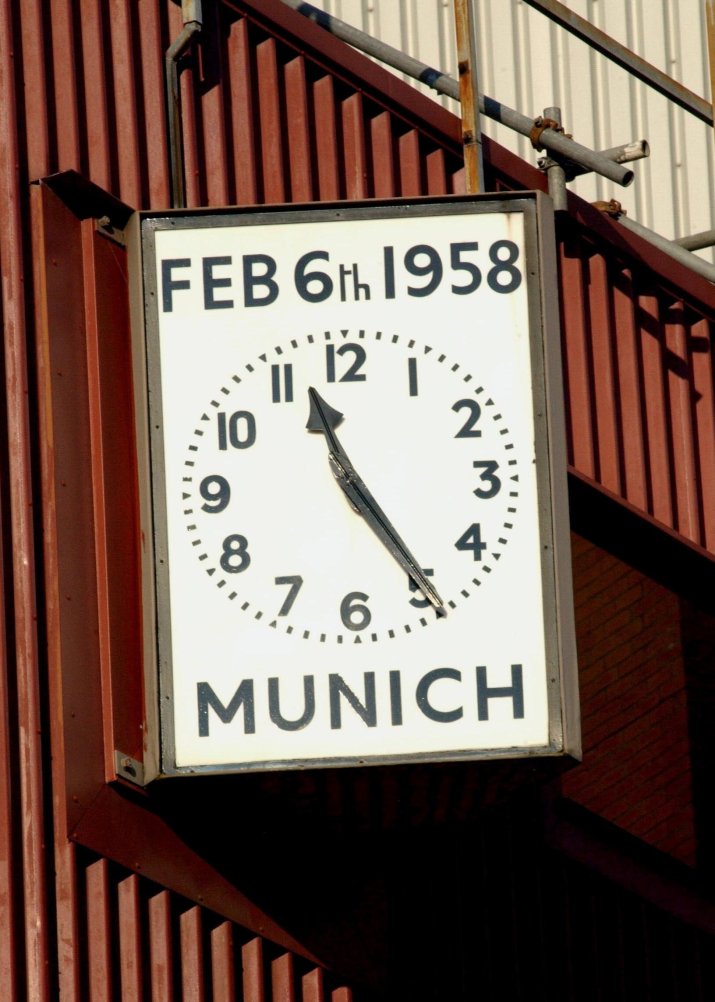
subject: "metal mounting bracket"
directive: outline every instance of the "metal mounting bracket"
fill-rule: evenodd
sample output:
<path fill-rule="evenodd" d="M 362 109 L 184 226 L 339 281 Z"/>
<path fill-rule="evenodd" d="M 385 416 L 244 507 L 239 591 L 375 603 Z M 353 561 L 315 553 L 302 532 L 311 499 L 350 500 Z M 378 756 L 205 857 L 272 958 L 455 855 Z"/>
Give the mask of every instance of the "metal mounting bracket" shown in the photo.
<path fill-rule="evenodd" d="M 139 786 L 145 786 L 144 773 L 144 767 L 143 763 L 115 749 L 115 769 L 117 776 L 129 781 Z"/>
<path fill-rule="evenodd" d="M 126 246 L 126 241 L 124 231 L 114 226 L 111 221 L 109 216 L 105 215 L 95 220 L 95 229 L 104 236 L 116 243 L 122 246 Z"/>

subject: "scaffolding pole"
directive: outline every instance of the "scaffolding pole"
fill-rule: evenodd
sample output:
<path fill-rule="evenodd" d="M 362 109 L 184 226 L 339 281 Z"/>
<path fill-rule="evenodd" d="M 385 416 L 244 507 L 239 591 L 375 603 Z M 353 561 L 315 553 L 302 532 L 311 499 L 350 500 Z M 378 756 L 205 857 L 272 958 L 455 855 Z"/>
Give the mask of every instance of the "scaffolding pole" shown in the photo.
<path fill-rule="evenodd" d="M 537 148 L 543 148 L 553 153 L 556 165 L 565 168 L 567 177 L 590 170 L 623 186 L 629 185 L 634 179 L 633 172 L 622 164 L 650 155 L 647 142 L 641 141 L 599 152 L 584 147 L 550 126 L 548 118 L 533 120 L 489 97 L 482 95 L 479 99 L 479 109 L 482 114 L 529 138 Z M 355 48 L 447 96 L 460 101 L 460 87 L 457 81 L 443 73 L 302 0 L 282 0 L 285 4 Z M 612 217 L 618 218 L 622 225 L 709 281 L 715 284 L 715 267 L 686 249 L 687 237 L 678 242 L 669 240 L 617 212 L 611 212 Z M 715 0 L 706 0 L 712 72 L 715 79 Z M 530 3 L 536 8 L 559 7 L 557 0 Z M 712 114 L 704 115 L 703 109 L 689 106 L 689 110 L 712 123 Z M 684 95 L 668 95 L 682 105 Z M 548 161 L 541 161 L 544 166 L 549 166 Z"/>
<path fill-rule="evenodd" d="M 459 75 L 462 137 L 465 165 L 466 191 L 471 195 L 485 191 L 481 132 L 479 117 L 478 64 L 478 49 L 474 0 L 454 0 L 454 13 Z"/>
<path fill-rule="evenodd" d="M 648 62 L 557 0 L 523 0 L 530 6 L 579 39 L 623 69 L 708 125 L 713 125 L 713 110 L 711 104 Z M 706 0 L 708 7 L 712 8 L 713 0 Z"/>
<path fill-rule="evenodd" d="M 302 0 L 282 0 L 285 4 L 347 43 L 397 70 L 458 101 L 460 97 L 459 82 L 445 74 L 325 12 Z M 632 170 L 598 152 L 589 149 L 550 127 L 540 129 L 538 140 L 540 146 L 558 155 L 623 186 L 630 185 L 635 177 Z M 534 120 L 485 95 L 480 95 L 478 104 L 481 113 L 532 140 L 535 126 Z"/>
<path fill-rule="evenodd" d="M 627 216 L 622 210 L 618 202 L 613 200 L 609 202 L 593 202 L 593 206 L 615 220 L 627 230 L 642 238 L 672 259 L 682 264 L 711 283 L 715 283 L 715 266 L 694 254 L 679 242 L 664 237 Z"/>

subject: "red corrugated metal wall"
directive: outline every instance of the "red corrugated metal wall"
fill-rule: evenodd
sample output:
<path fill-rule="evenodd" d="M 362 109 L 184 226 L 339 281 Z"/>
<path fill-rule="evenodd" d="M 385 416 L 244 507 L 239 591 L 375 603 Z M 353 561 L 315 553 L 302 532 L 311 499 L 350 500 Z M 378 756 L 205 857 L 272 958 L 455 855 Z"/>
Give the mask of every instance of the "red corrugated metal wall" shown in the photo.
<path fill-rule="evenodd" d="M 443 194 L 463 189 L 457 120 L 384 72 L 366 68 L 365 60 L 274 0 L 265 4 L 220 3 L 208 5 L 201 41 L 180 62 L 187 200 L 190 206 Z M 571 463 L 577 471 L 699 547 L 715 554 L 715 383 L 711 345 L 714 304 L 712 288 L 584 204 L 572 200 L 574 224 L 560 224 L 562 300 Z M 15 57 L 6 69 L 9 96 L 18 88 L 18 116 L 7 102 L 9 181 L 18 187 L 12 210 L 20 211 L 25 182 L 71 168 L 134 208 L 156 208 L 170 204 L 163 84 L 163 52 L 182 27 L 176 4 L 63 2 L 14 4 L 7 0 L 8 48 Z M 492 187 L 545 187 L 542 175 L 490 145 Z"/>
<path fill-rule="evenodd" d="M 182 28 L 179 7 L 168 0 L 0 0 L 0 261 L 2 284 L 4 425 L 0 448 L 0 577 L 0 819 L 0 922 L 0 998 L 12 1000 L 74 999 L 295 999 L 322 1000 L 321 974 L 291 953 L 255 938 L 254 932 L 53 834 L 59 793 L 52 785 L 41 526 L 38 508 L 40 457 L 52 451 L 53 442 L 39 442 L 34 337 L 41 296 L 31 277 L 39 240 L 30 213 L 30 181 L 72 169 L 133 208 L 162 208 L 170 201 L 163 75 L 164 51 Z M 188 204 L 213 205 L 450 193 L 463 187 L 457 121 L 272 0 L 207 4 L 203 39 L 180 65 Z M 576 472 L 711 556 L 715 553 L 715 404 L 712 343 L 713 289 L 586 206 L 573 201 L 571 220 L 559 221 L 570 460 Z M 672 924 L 661 934 L 662 916 L 619 899 L 618 909 L 641 908 L 641 936 L 648 940 L 650 997 L 658 997 L 658 971 L 685 999 L 708 998 L 708 981 L 692 989 L 693 972 L 704 979 L 700 949 Z M 490 145 L 489 175 L 495 188 L 544 187 L 542 175 Z M 561 892 L 554 899 L 563 910 L 584 908 L 578 871 L 560 869 Z M 582 947 L 583 963 L 574 959 L 571 970 L 584 992 L 586 967 L 603 959 L 605 947 Z M 512 910 L 505 926 L 530 906 L 511 883 Z M 684 941 L 665 957 L 656 947 L 661 938 Z M 459 968 L 463 987 L 477 984 L 477 972 Z M 621 998 L 612 986 L 583 997 Z M 578 916 L 565 919 L 564 937 L 574 935 Z M 347 989 L 334 989 L 333 1002 L 347 1000 Z M 600 890 L 590 889 L 594 901 L 606 910 Z M 486 887 L 472 874 L 475 896 Z M 485 923 L 462 934 L 484 935 Z M 395 939 L 408 953 L 404 929 Z M 682 966 L 690 949 L 695 967 Z M 440 796 L 426 813 L 440 812 Z M 524 992 L 528 977 L 514 974 Z M 548 895 L 539 891 L 540 915 Z"/>
<path fill-rule="evenodd" d="M 450 191 L 462 164 L 444 151 L 446 117 L 437 107 L 426 123 L 418 111 L 399 111 L 400 100 L 388 78 L 387 92 L 376 102 L 358 89 L 359 61 L 277 1 L 266 4 L 207 4 L 205 26 L 198 47 L 183 59 L 181 76 L 188 203 L 193 206 L 354 198 Z M 20 86 L 18 115 L 10 114 L 12 127 L 17 126 L 22 175 L 29 180 L 72 168 L 133 207 L 160 208 L 169 205 L 169 177 L 163 77 L 164 52 L 181 30 L 180 8 L 172 3 L 72 3 L 66 0 L 50 4 L 38 2 L 6 5 L 8 40 Z M 295 29 L 324 44 L 310 45 Z M 452 154 L 457 154 L 456 134 L 451 136 Z"/>
<path fill-rule="evenodd" d="M 284 1002 L 299 998 L 306 1002 L 351 1002 L 352 994 L 347 988 L 334 988 L 335 979 L 310 963 L 198 905 L 112 863 L 80 850 L 75 861 L 78 877 L 75 907 L 78 922 L 74 934 L 81 947 L 73 943 L 71 963 L 60 964 L 57 982 L 50 971 L 50 998 L 103 1000 L 120 999 L 124 1002 L 180 999 L 184 1002 L 263 1002 L 267 999 Z M 3 999 L 40 998 L 29 991 L 8 992 Z"/>
<path fill-rule="evenodd" d="M 715 289 L 706 281 L 698 281 L 645 245 L 632 245 L 620 239 L 616 224 L 604 219 L 589 205 L 573 203 L 577 221 L 561 225 L 561 305 L 564 336 L 565 380 L 569 434 L 569 461 L 577 472 L 696 546 L 715 556 L 715 387 L 713 344 Z"/>

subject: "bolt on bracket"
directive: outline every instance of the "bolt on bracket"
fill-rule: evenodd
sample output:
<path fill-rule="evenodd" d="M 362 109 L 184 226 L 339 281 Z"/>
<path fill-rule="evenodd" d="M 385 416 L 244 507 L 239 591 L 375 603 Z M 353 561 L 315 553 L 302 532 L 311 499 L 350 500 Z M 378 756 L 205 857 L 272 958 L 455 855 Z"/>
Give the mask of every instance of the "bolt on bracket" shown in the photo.
<path fill-rule="evenodd" d="M 144 767 L 143 763 L 115 749 L 115 769 L 117 776 L 129 781 L 139 786 L 145 786 L 144 773 Z"/>

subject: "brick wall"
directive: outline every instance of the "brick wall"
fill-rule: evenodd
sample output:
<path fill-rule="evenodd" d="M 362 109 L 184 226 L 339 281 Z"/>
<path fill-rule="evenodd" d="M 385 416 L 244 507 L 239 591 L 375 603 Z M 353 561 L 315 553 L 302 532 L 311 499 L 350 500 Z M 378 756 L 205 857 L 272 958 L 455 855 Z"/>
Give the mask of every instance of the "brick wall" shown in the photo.
<path fill-rule="evenodd" d="M 563 779 L 563 794 L 609 821 L 684 862 L 695 864 L 696 838 L 689 730 L 688 692 L 679 596 L 576 534 L 573 538 L 574 591 L 579 663 L 584 751 L 583 763 Z"/>

